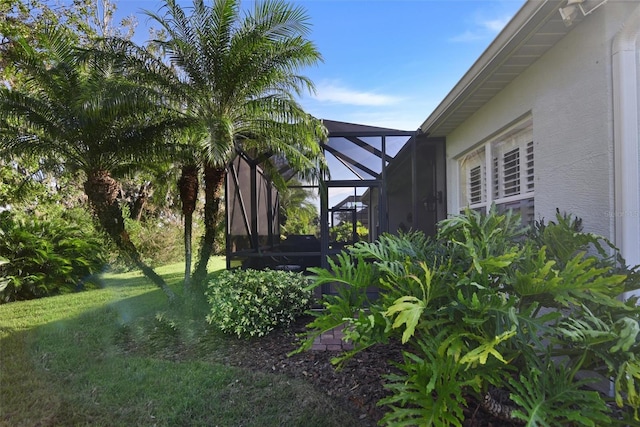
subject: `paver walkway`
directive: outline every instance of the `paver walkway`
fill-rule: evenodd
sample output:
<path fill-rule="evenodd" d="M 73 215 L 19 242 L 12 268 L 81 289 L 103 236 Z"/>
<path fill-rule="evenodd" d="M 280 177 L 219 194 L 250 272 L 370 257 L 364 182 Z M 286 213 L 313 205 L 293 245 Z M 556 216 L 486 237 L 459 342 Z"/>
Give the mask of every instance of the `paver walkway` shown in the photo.
<path fill-rule="evenodd" d="M 340 351 L 353 349 L 353 345 L 349 342 L 343 341 L 343 333 L 344 325 L 343 325 L 324 333 L 317 337 L 312 346 L 311 351 Z"/>

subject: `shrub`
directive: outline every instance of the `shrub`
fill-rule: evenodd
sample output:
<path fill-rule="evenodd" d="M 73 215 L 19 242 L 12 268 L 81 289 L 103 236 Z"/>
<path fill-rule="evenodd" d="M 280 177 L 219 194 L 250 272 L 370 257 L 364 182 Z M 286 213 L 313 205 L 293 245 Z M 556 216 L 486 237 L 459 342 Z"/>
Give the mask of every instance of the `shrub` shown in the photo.
<path fill-rule="evenodd" d="M 184 260 L 184 246 L 183 225 L 178 221 L 173 219 L 151 218 L 139 221 L 128 218 L 125 221 L 127 231 L 130 233 L 130 237 L 145 262 L 153 266 L 157 266 Z"/>
<path fill-rule="evenodd" d="M 153 267 L 164 265 L 185 260 L 184 240 L 184 228 L 179 218 L 168 212 L 164 212 L 159 216 L 147 215 L 139 220 L 130 218 L 129 206 L 123 204 L 122 211 L 125 222 L 125 228 L 131 240 L 145 263 Z M 110 268 L 114 271 L 126 271 L 133 268 L 119 250 L 112 246 L 109 260 Z M 197 236 L 202 229 L 201 221 L 194 218 L 192 236 Z"/>
<path fill-rule="evenodd" d="M 345 337 L 355 344 L 354 351 L 335 361 L 340 361 L 373 344 L 396 338 L 404 344 L 404 362 L 398 365 L 399 373 L 389 377 L 386 386 L 393 393 L 381 402 L 390 408 L 382 421 L 389 425 L 461 426 L 467 398 L 473 396 L 489 410 L 494 406 L 493 389 L 505 392 L 512 399 L 498 412 L 515 420 L 534 421 L 531 425 L 601 425 L 610 422 L 610 410 L 600 394 L 585 389 L 584 385 L 602 379 L 614 378 L 616 402 L 637 418 L 640 405 L 640 362 L 636 356 L 640 351 L 640 309 L 635 298 L 625 302 L 617 299 L 621 292 L 639 288 L 635 275 L 628 275 L 618 256 L 609 256 L 605 248 L 617 255 L 615 249 L 602 237 L 581 232 L 579 221 L 558 214 L 556 221 L 526 229 L 517 215 L 495 213 L 493 209 L 487 216 L 472 211 L 440 222 L 436 240 L 430 240 L 418 233 L 397 236 L 385 235 L 374 243 L 358 243 L 331 262 L 331 270 L 315 269 L 315 287 L 328 282 L 343 284 L 338 295 L 326 297 L 323 302 L 326 310 L 310 324 L 311 331 L 305 346 L 310 346 L 316 336 L 348 320 L 350 324 Z M 382 289 L 378 300 L 367 300 L 364 290 L 372 284 Z"/>
<path fill-rule="evenodd" d="M 335 242 L 348 243 L 354 241 L 353 230 L 353 224 L 348 221 L 342 221 L 340 224 L 330 228 L 329 232 Z M 366 241 L 368 237 L 368 229 L 360 221 L 356 221 L 356 231 L 357 239 L 361 241 Z"/>
<path fill-rule="evenodd" d="M 19 215 L 7 210 L 0 215 L 0 257 L 4 257 L 9 261 L 0 266 L 0 302 L 32 299 L 89 288 L 97 287 L 98 283 L 95 279 L 94 274 L 101 271 L 105 265 L 106 253 L 102 239 L 93 229 L 83 224 L 68 221 L 69 212 L 63 214 L 58 210 L 51 210 L 46 219 L 35 216 Z"/>
<path fill-rule="evenodd" d="M 210 313 L 207 317 L 208 322 L 226 333 L 234 334 L 240 337 L 264 336 L 278 326 L 287 325 L 308 308 L 310 303 L 311 295 L 307 278 L 300 273 L 268 270 L 262 271 L 248 269 L 246 270 L 231 270 L 223 271 L 208 283 L 207 298 L 211 307 Z"/>

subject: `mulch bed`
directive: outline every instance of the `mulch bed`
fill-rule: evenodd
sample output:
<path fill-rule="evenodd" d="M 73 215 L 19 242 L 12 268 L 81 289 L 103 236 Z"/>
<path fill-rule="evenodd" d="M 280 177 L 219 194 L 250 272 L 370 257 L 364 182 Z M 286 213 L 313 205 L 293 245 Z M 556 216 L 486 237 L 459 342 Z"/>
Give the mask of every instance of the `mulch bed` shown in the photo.
<path fill-rule="evenodd" d="M 384 381 L 383 377 L 394 369 L 389 360 L 402 361 L 400 344 L 378 345 L 358 353 L 339 370 L 331 364 L 331 359 L 341 353 L 334 351 L 308 351 L 290 356 L 286 356 L 300 345 L 300 339 L 295 335 L 305 331 L 305 326 L 313 319 L 309 318 L 301 318 L 287 329 L 275 331 L 268 335 L 250 342 L 251 347 L 250 351 L 238 351 L 225 362 L 235 366 L 240 366 L 265 372 L 272 372 L 306 380 L 325 393 L 335 399 L 336 403 L 353 412 L 361 421 L 363 426 L 376 426 L 384 414 L 385 408 L 377 406 L 377 402 L 389 394 L 383 387 Z M 496 419 L 484 411 L 476 401 L 470 399 L 465 412 L 467 417 L 464 427 L 481 427 L 516 426 L 516 424 Z"/>

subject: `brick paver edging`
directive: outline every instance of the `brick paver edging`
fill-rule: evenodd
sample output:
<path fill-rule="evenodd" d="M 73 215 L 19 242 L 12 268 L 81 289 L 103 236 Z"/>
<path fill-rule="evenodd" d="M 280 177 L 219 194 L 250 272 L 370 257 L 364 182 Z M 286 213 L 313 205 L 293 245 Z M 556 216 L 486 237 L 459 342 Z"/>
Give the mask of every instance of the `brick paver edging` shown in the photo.
<path fill-rule="evenodd" d="M 343 330 L 345 326 L 344 324 L 324 333 L 315 339 L 311 349 L 313 351 L 336 351 L 353 350 L 353 344 L 343 340 Z"/>

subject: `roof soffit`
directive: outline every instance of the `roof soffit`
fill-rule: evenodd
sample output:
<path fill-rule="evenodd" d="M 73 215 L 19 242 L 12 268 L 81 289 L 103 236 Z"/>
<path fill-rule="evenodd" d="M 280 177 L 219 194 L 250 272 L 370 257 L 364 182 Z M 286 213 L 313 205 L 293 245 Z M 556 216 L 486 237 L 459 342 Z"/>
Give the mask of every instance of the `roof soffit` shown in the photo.
<path fill-rule="evenodd" d="M 421 125 L 420 130 L 431 136 L 442 137 L 450 133 L 522 73 L 568 33 L 580 20 L 576 19 L 571 27 L 566 27 L 562 21 L 558 9 L 565 2 L 561 0 L 529 0 L 524 5 L 439 105 Z"/>

